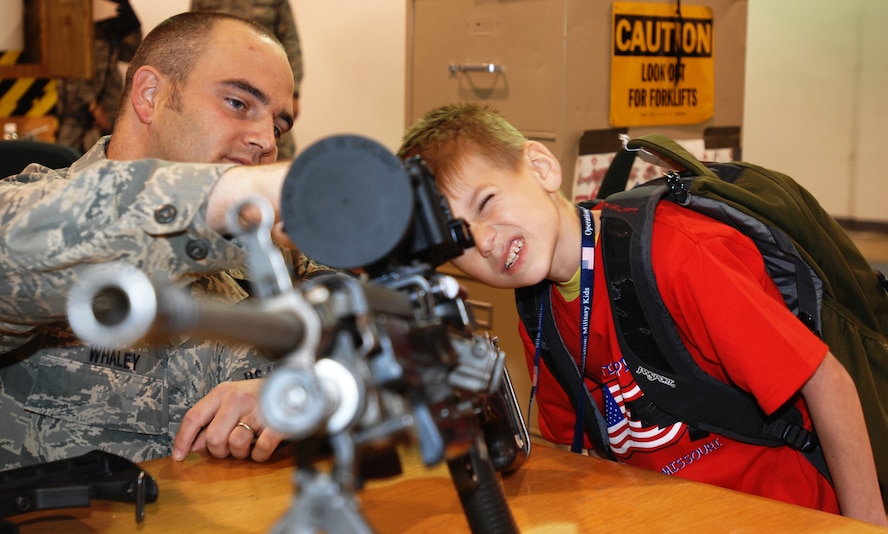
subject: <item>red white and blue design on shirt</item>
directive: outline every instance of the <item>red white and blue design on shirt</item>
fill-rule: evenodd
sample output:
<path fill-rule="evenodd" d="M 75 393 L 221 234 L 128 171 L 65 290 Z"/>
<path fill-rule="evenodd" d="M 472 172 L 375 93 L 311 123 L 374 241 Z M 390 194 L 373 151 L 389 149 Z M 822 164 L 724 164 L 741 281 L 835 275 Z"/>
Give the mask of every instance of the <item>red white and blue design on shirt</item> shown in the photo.
<path fill-rule="evenodd" d="M 614 455 L 619 459 L 626 460 L 636 452 L 649 453 L 668 446 L 678 441 L 686 429 L 686 424 L 676 423 L 663 427 L 647 424 L 633 418 L 627 404 L 642 397 L 643 393 L 630 372 L 622 365 L 622 372 L 618 372 L 616 379 L 601 388 L 603 396 L 609 443 Z"/>

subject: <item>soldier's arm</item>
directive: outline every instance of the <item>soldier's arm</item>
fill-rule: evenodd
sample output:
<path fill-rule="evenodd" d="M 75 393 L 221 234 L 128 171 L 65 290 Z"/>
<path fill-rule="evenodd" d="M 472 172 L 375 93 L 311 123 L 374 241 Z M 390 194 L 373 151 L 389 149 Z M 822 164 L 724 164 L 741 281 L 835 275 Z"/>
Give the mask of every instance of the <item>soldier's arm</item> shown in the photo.
<path fill-rule="evenodd" d="M 264 196 L 278 209 L 280 192 L 287 167 L 286 163 L 260 167 L 240 167 L 204 164 L 173 164 L 156 160 L 116 161 L 105 160 L 77 170 L 75 165 L 66 177 L 56 172 L 31 173 L 0 181 L 0 349 L 0 354 L 26 342 L 44 325 L 65 321 L 66 303 L 69 290 L 83 269 L 98 262 L 127 261 L 152 276 L 165 276 L 175 279 L 197 274 L 218 272 L 243 264 L 244 251 L 227 239 L 224 214 L 232 203 L 252 193 Z"/>

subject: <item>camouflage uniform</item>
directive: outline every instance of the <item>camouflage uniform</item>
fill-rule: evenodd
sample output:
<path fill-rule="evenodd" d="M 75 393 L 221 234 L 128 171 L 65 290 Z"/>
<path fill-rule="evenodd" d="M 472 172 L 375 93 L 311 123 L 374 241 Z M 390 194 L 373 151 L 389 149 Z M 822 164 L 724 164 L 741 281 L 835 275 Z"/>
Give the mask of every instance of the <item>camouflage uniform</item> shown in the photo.
<path fill-rule="evenodd" d="M 303 75 L 303 67 L 302 54 L 295 18 L 292 12 L 289 0 L 191 0 L 191 11 L 208 11 L 229 13 L 255 22 L 265 27 L 273 33 L 283 45 L 289 58 L 294 77 L 294 96 L 298 96 Z M 295 152 L 295 143 L 292 135 L 283 135 L 278 144 L 278 160 L 293 159 Z"/>
<path fill-rule="evenodd" d="M 152 275 L 167 273 L 172 279 L 185 280 L 196 299 L 218 298 L 236 304 L 249 296 L 225 270 L 243 264 L 244 250 L 207 227 L 203 212 L 208 192 L 228 165 L 176 164 L 157 160 L 111 161 L 104 158 L 109 138 L 105 138 L 67 170 L 53 171 L 35 164 L 0 182 L 0 378 L 0 469 L 75 456 L 99 448 L 139 461 L 170 454 L 172 443 L 185 411 L 222 381 L 259 377 L 271 370 L 270 362 L 246 347 L 190 338 L 177 339 L 161 347 L 140 346 L 126 351 L 82 346 L 67 327 L 65 307 L 68 291 L 85 265 L 124 259 Z M 302 258 L 300 276 L 314 267 Z"/>
<path fill-rule="evenodd" d="M 94 145 L 100 137 L 111 132 L 100 130 L 94 123 L 94 118 L 88 106 L 94 101 L 101 107 L 112 126 L 117 116 L 119 104 L 124 85 L 118 62 L 130 62 L 142 40 L 141 24 L 131 9 L 127 9 L 128 17 L 119 16 L 113 19 L 106 19 L 95 24 L 93 45 L 94 75 L 92 79 L 57 79 L 58 100 L 56 106 L 59 123 L 57 134 L 57 142 L 73 147 L 79 151 L 84 152 Z"/>

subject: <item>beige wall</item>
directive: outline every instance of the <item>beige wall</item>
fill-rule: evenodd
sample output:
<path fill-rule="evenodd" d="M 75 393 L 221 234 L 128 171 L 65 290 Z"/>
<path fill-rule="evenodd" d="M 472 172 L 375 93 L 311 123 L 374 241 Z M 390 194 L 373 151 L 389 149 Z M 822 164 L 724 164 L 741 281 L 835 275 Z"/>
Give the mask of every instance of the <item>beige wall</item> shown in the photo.
<path fill-rule="evenodd" d="M 323 136 L 339 133 L 357 133 L 371 137 L 394 150 L 398 147 L 404 127 L 405 49 L 406 2 L 399 0 L 290 0 L 297 15 L 306 61 L 302 108 L 296 128 L 297 142 L 303 147 Z"/>
<path fill-rule="evenodd" d="M 830 213 L 836 216 L 867 221 L 888 221 L 888 184 L 884 175 L 885 164 L 883 134 L 888 113 L 888 104 L 883 96 L 888 83 L 888 38 L 882 26 L 888 21 L 888 3 L 881 0 L 750 0 L 744 132 L 744 158 L 788 173 L 808 188 Z"/>

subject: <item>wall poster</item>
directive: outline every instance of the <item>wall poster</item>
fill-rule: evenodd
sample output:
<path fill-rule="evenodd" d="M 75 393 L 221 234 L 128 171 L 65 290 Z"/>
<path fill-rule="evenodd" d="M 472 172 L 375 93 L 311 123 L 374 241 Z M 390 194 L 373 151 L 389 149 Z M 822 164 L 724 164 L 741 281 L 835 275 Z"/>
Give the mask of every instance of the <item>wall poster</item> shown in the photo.
<path fill-rule="evenodd" d="M 612 42 L 610 108 L 610 125 L 619 127 L 636 126 L 693 124 L 705 122 L 714 115 L 714 28 L 712 12 L 710 7 L 636 2 L 614 2 L 612 9 Z"/>

